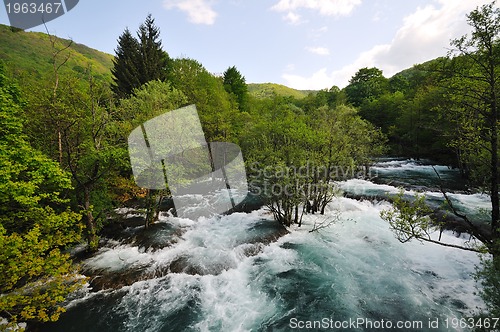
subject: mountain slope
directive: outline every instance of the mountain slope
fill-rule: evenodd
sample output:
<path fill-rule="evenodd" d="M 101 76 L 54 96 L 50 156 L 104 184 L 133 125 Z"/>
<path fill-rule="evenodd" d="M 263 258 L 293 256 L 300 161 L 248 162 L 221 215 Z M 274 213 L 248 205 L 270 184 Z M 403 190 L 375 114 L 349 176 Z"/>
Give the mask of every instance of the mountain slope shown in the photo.
<path fill-rule="evenodd" d="M 21 86 L 30 86 L 42 79 L 52 79 L 53 67 L 53 55 L 55 51 L 48 35 L 44 33 L 32 32 L 27 32 L 0 24 L 0 61 L 6 65 L 7 72 L 17 80 Z M 111 72 L 113 56 L 90 48 L 84 45 L 65 39 L 54 37 L 56 41 L 55 46 L 56 50 L 60 50 L 71 44 L 69 48 L 60 53 L 57 58 L 57 64 L 61 63 L 69 56 L 67 63 L 59 69 L 61 74 L 80 75 L 90 67 L 94 77 L 110 82 L 112 78 Z M 315 91 L 296 90 L 279 84 L 271 83 L 263 83 L 261 84 L 248 84 L 249 93 L 256 98 L 268 98 L 274 95 L 290 97 L 301 99 L 305 97 L 310 93 L 315 93 Z"/>
<path fill-rule="evenodd" d="M 25 32 L 21 30 L 16 30 L 4 25 L 0 25 L 0 62 L 3 62 L 6 66 L 8 73 L 18 79 L 20 85 L 28 84 L 32 81 L 42 79 L 53 72 L 53 67 L 52 63 L 54 50 L 48 35 L 43 33 L 31 32 Z M 95 77 L 110 81 L 113 56 L 90 48 L 84 45 L 75 43 L 65 39 L 54 37 L 56 41 L 55 46 L 57 50 L 63 49 L 71 43 L 71 45 L 68 49 L 61 52 L 57 58 L 57 63 L 61 63 L 69 56 L 67 63 L 59 71 L 63 74 L 82 73 L 91 66 L 91 70 Z"/>
<path fill-rule="evenodd" d="M 287 87 L 283 85 L 272 83 L 260 83 L 256 84 L 252 83 L 248 85 L 248 90 L 250 94 L 255 97 L 260 99 L 272 97 L 274 95 L 289 97 L 293 97 L 297 99 L 301 99 L 305 97 L 310 93 L 314 93 L 315 91 L 302 90 L 298 90 Z"/>

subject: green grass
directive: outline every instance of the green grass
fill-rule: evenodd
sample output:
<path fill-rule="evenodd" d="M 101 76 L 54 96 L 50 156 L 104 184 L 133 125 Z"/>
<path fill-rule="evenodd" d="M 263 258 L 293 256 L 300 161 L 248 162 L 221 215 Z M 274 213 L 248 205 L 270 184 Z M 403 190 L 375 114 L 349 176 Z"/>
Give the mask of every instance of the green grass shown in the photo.
<path fill-rule="evenodd" d="M 7 73 L 18 81 L 21 88 L 25 87 L 34 86 L 42 79 L 51 79 L 53 74 L 52 58 L 54 50 L 47 34 L 35 32 L 27 32 L 9 27 L 4 25 L 0 25 L 0 61 L 6 65 Z M 56 37 L 56 48 L 60 50 L 71 43 L 71 47 L 60 54 L 58 58 L 58 64 L 69 55 L 69 60 L 60 70 L 60 74 L 69 76 L 82 75 L 90 66 L 94 77 L 111 83 L 112 79 L 111 71 L 113 56 L 93 49 L 73 41 Z M 260 99 L 273 97 L 273 95 L 290 97 L 301 99 L 316 91 L 303 91 L 290 88 L 283 85 L 272 83 L 265 83 L 261 84 L 248 84 L 249 93 L 253 96 Z"/>
<path fill-rule="evenodd" d="M 34 81 L 42 79 L 52 74 L 53 70 L 52 61 L 54 50 L 47 34 L 35 32 L 25 32 L 21 30 L 14 31 L 11 27 L 0 25 L 0 59 L 6 66 L 8 74 L 16 78 L 21 86 L 25 85 L 30 86 Z M 84 72 L 90 67 L 92 72 L 96 78 L 105 80 L 110 82 L 112 78 L 111 74 L 112 62 L 113 56 L 90 48 L 80 44 L 56 37 L 56 41 L 55 45 L 57 49 L 62 49 L 71 43 L 71 47 L 60 54 L 58 58 L 58 64 L 69 56 L 67 63 L 61 68 L 60 73 L 69 75 L 80 74 Z"/>
<path fill-rule="evenodd" d="M 301 99 L 305 97 L 310 93 L 314 93 L 315 91 L 302 90 L 298 90 L 287 87 L 283 85 L 272 83 L 261 83 L 257 84 L 251 83 L 253 84 L 248 84 L 248 90 L 250 94 L 256 98 L 263 99 L 273 97 L 273 95 L 283 96 L 288 97 L 292 97 L 297 99 Z"/>

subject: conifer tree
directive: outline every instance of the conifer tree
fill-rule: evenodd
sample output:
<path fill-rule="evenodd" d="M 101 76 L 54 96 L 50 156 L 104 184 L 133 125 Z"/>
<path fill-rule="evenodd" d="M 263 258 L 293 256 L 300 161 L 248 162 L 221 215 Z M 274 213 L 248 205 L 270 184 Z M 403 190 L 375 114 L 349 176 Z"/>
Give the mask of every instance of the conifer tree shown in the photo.
<path fill-rule="evenodd" d="M 248 96 L 248 90 L 247 85 L 245 79 L 237 69 L 234 65 L 225 71 L 223 75 L 223 82 L 225 90 L 229 93 L 235 95 L 239 106 L 240 110 L 245 106 Z"/>
<path fill-rule="evenodd" d="M 169 56 L 162 48 L 159 28 L 155 25 L 154 20 L 151 15 L 148 15 L 145 21 L 139 28 L 137 32 L 138 38 L 135 38 L 127 28 L 119 38 L 112 71 L 114 82 L 112 86 L 114 93 L 120 98 L 125 98 L 131 95 L 135 89 L 150 81 L 157 80 L 165 81 L 167 76 L 167 69 L 169 61 Z"/>
<path fill-rule="evenodd" d="M 163 51 L 160 36 L 160 29 L 154 24 L 154 20 L 150 13 L 144 22 L 140 27 L 138 32 L 140 51 L 140 60 L 138 63 L 141 85 L 153 80 L 159 80 L 164 81 L 166 77 L 168 62 L 169 58 L 167 53 Z"/>
<path fill-rule="evenodd" d="M 140 87 L 141 83 L 139 73 L 138 62 L 140 58 L 139 48 L 139 44 L 136 38 L 131 33 L 128 27 L 119 38 L 117 49 L 115 50 L 114 67 L 112 71 L 114 83 L 112 85 L 112 90 L 118 97 L 123 98 L 131 94 L 134 89 Z"/>

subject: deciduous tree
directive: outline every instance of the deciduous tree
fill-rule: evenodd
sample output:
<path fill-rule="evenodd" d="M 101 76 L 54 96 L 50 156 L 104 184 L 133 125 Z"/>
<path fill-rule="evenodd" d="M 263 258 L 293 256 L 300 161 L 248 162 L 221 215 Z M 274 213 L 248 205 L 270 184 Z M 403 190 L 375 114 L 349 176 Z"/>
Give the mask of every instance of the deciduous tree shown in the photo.
<path fill-rule="evenodd" d="M 67 295 L 76 289 L 81 283 L 74 271 L 68 254 L 63 253 L 62 249 L 79 241 L 81 230 L 79 222 L 81 215 L 68 209 L 69 201 L 65 195 L 72 189 L 70 176 L 60 168 L 58 164 L 30 146 L 22 131 L 21 109 L 23 105 L 16 87 L 7 81 L 0 69 L 0 249 L 0 316 L 13 324 L 20 322 L 38 322 L 55 321 L 64 310 L 61 304 Z M 4 323 L 0 322 L 0 329 L 6 328 Z"/>

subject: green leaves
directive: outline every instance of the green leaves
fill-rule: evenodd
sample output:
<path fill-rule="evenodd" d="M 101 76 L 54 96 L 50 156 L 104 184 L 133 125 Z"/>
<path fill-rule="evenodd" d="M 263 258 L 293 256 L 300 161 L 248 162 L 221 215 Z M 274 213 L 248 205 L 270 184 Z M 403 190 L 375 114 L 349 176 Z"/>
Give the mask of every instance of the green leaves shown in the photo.
<path fill-rule="evenodd" d="M 31 147 L 22 133 L 22 122 L 19 116 L 20 106 L 12 92 L 13 86 L 0 74 L 2 85 L 0 85 L 0 128 L 4 128 L 0 135 L 0 294 L 0 315 L 7 318 L 13 324 L 19 321 L 44 321 L 55 320 L 63 310 L 60 304 L 68 294 L 80 286 L 83 280 L 76 275 L 67 254 L 62 254 L 60 250 L 80 241 L 81 228 L 79 223 L 81 215 L 67 209 L 68 201 L 63 194 L 72 188 L 69 175 L 60 169 L 58 165 Z"/>
<path fill-rule="evenodd" d="M 425 195 L 417 193 L 412 201 L 407 200 L 403 198 L 404 193 L 404 189 L 401 189 L 399 193 L 392 202 L 393 208 L 381 211 L 380 215 L 383 220 L 388 221 L 390 226 L 398 240 L 403 243 L 416 239 L 420 241 L 430 239 L 430 234 L 432 231 L 433 226 L 429 215 L 431 211 L 429 207 L 425 203 Z"/>
<path fill-rule="evenodd" d="M 355 107 L 361 106 L 365 102 L 372 101 L 380 96 L 389 89 L 389 81 L 383 76 L 382 71 L 375 67 L 373 68 L 361 68 L 351 79 L 348 86 L 345 89 L 348 100 Z"/>
<path fill-rule="evenodd" d="M 231 66 L 225 71 L 223 75 L 223 84 L 226 91 L 231 94 L 235 96 L 239 106 L 240 110 L 245 110 L 248 99 L 248 88 L 245 79 L 241 74 L 236 68 L 235 66 Z"/>
<path fill-rule="evenodd" d="M 166 78 L 170 59 L 167 53 L 162 48 L 159 29 L 155 24 L 150 13 L 143 24 L 139 27 L 137 40 L 127 28 L 118 39 L 118 46 L 116 50 L 116 54 L 113 62 L 114 66 L 112 70 L 114 84 L 112 86 L 114 93 L 120 98 L 125 98 L 131 95 L 133 91 L 149 81 L 160 80 L 164 81 Z"/>
<path fill-rule="evenodd" d="M 344 180 L 347 176 L 358 173 L 357 167 L 370 164 L 370 158 L 383 151 L 384 136 L 369 123 L 359 117 L 356 110 L 349 106 L 342 105 L 335 107 L 324 106 L 313 108 L 314 102 L 307 104 L 307 112 L 295 105 L 292 99 L 276 97 L 274 99 L 254 101 L 253 110 L 246 130 L 240 139 L 252 183 L 264 199 L 277 220 L 288 226 L 293 223 L 300 223 L 300 216 L 304 211 L 314 213 L 324 213 L 325 206 L 333 199 L 332 181 Z M 319 100 L 323 100 L 323 96 L 319 95 Z"/>
<path fill-rule="evenodd" d="M 223 141 L 228 141 L 235 142 L 237 134 L 237 126 L 242 115 L 238 111 L 236 106 L 229 94 L 225 90 L 221 79 L 208 72 L 198 61 L 192 59 L 182 58 L 173 60 L 169 80 L 175 88 L 181 91 L 186 96 L 188 103 L 196 105 L 205 135 L 208 142 Z"/>

